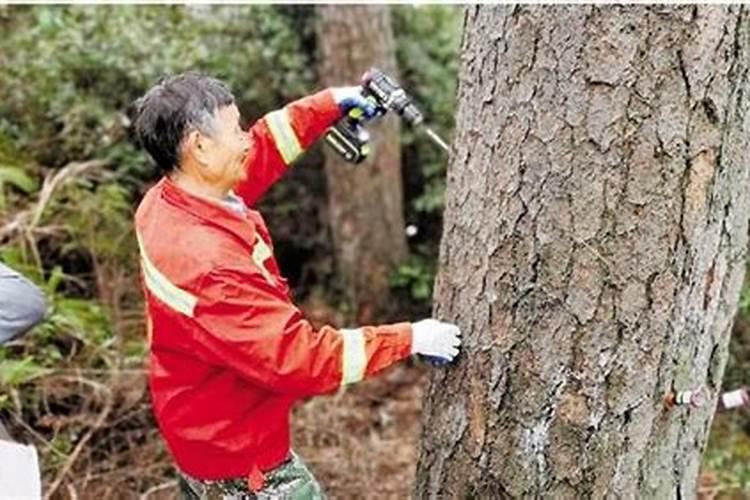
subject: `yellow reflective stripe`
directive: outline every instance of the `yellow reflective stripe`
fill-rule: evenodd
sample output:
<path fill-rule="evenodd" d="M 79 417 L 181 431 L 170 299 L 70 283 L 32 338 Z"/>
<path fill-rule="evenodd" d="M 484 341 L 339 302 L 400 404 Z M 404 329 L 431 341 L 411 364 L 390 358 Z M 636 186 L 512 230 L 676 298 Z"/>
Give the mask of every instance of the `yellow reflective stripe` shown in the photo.
<path fill-rule="evenodd" d="M 341 330 L 343 341 L 342 372 L 342 385 L 354 383 L 363 379 L 367 362 L 365 346 L 365 339 L 363 331 L 359 329 L 352 330 L 346 329 Z"/>
<path fill-rule="evenodd" d="M 290 118 L 286 108 L 285 108 L 266 114 L 266 122 L 276 145 L 286 165 L 291 164 L 304 151 L 291 124 Z"/>
<path fill-rule="evenodd" d="M 144 250 L 140 237 L 138 237 L 138 241 L 141 254 L 141 260 L 145 285 L 154 295 L 171 308 L 187 316 L 192 317 L 197 300 L 197 297 L 171 283 L 151 262 L 148 258 Z"/>
<path fill-rule="evenodd" d="M 266 280 L 273 285 L 274 283 L 272 276 L 265 266 L 264 263 L 267 259 L 272 257 L 272 252 L 261 237 L 256 234 L 256 240 L 253 248 L 252 259 L 254 262 L 260 269 Z"/>

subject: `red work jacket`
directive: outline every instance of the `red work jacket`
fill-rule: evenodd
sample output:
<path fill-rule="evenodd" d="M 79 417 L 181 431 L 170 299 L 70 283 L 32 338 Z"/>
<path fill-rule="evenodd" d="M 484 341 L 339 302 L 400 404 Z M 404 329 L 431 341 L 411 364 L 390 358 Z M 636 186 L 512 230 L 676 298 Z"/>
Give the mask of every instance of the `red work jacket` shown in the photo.
<path fill-rule="evenodd" d="M 289 420 L 291 406 L 301 398 L 336 391 L 340 386 L 360 380 L 408 356 L 411 350 L 411 327 L 406 323 L 341 331 L 328 326 L 316 331 L 289 299 L 289 288 L 279 272 L 268 231 L 260 214 L 250 209 L 244 216 L 221 203 L 187 193 L 166 177 L 148 191 L 136 213 L 136 228 L 139 244 L 150 341 L 150 386 L 154 409 L 161 432 L 180 469 L 199 479 L 247 478 L 256 490 L 262 485 L 263 473 L 283 462 L 290 451 Z M 252 146 L 247 164 L 248 178 L 234 190 L 250 207 L 282 175 L 289 164 L 321 135 L 341 115 L 329 90 L 295 102 L 262 118 L 249 131 Z"/>

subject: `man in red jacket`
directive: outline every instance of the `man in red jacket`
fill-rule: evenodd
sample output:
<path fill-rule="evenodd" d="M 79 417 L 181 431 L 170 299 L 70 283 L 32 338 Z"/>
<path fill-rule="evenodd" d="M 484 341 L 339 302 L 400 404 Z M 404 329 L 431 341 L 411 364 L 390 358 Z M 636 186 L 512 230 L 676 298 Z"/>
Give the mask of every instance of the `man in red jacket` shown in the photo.
<path fill-rule="evenodd" d="M 452 360 L 458 353 L 460 331 L 456 326 L 435 320 L 338 330 L 327 325 L 316 332 L 289 298 L 289 289 L 275 261 L 271 239 L 261 214 L 249 208 L 324 131 L 354 106 L 371 116 L 375 111 L 355 87 L 327 89 L 266 115 L 246 131 L 240 127 L 240 115 L 230 91 L 223 83 L 207 76 L 189 73 L 167 78 L 149 90 L 137 103 L 136 130 L 141 142 L 165 176 L 146 194 L 136 213 L 136 231 L 140 249 L 150 348 L 150 385 L 154 409 L 161 432 L 181 472 L 181 489 L 187 498 L 229 497 L 234 498 L 324 498 L 321 488 L 290 447 L 289 414 L 296 400 L 336 391 L 340 386 L 361 380 L 414 353 Z"/>

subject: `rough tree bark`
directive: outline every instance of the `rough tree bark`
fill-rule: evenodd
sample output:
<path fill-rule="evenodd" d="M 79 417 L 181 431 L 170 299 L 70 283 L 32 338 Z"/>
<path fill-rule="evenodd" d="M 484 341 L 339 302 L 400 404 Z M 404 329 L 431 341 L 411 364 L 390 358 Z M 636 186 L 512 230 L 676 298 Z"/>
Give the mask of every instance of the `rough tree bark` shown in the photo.
<path fill-rule="evenodd" d="M 745 6 L 515 7 L 479 6 L 466 11 L 455 152 L 449 167 L 445 220 L 435 297 L 437 317 L 457 321 L 466 333 L 466 349 L 457 367 L 434 374 L 426 397 L 423 437 L 415 491 L 418 498 L 694 498 L 696 478 L 727 356 L 727 345 L 744 273 L 749 201 L 748 16 Z M 663 399 L 669 392 L 703 386 L 712 398 L 702 409 L 664 408 Z"/>
<path fill-rule="evenodd" d="M 399 124 L 395 116 L 388 116 L 383 122 L 369 128 L 373 139 L 374 155 L 362 165 L 355 167 L 347 163 L 328 147 L 325 151 L 326 174 L 329 192 L 329 208 L 338 269 L 343 279 L 346 293 L 362 321 L 368 321 L 387 304 L 389 293 L 388 274 L 407 254 L 402 207 L 402 188 L 399 139 Z M 330 86 L 353 85 L 358 83 L 362 74 L 373 65 L 397 77 L 394 45 L 388 6 L 354 6 L 334 5 L 318 7 L 318 37 L 320 49 L 319 73 L 323 84 Z"/>

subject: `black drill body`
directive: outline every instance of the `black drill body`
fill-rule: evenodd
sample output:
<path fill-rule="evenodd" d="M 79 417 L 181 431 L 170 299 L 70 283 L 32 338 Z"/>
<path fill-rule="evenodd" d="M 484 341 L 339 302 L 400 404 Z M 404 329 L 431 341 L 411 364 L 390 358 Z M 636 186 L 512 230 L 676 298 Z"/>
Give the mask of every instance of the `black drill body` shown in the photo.
<path fill-rule="evenodd" d="M 361 83 L 362 95 L 375 105 L 378 115 L 383 115 L 388 111 L 393 111 L 413 127 L 423 124 L 424 117 L 408 95 L 395 81 L 376 68 L 372 68 L 363 75 Z M 365 160 L 370 153 L 369 133 L 362 127 L 363 118 L 362 111 L 355 108 L 326 132 L 325 140 L 330 146 L 349 162 L 357 164 Z"/>

